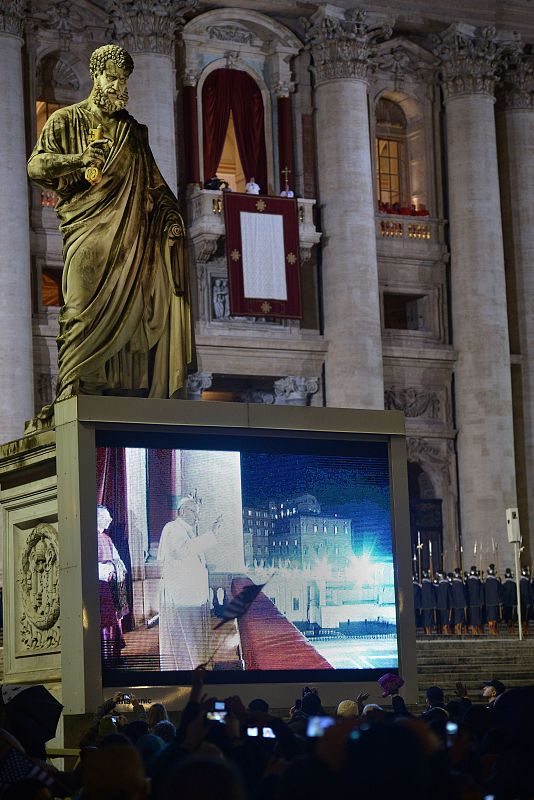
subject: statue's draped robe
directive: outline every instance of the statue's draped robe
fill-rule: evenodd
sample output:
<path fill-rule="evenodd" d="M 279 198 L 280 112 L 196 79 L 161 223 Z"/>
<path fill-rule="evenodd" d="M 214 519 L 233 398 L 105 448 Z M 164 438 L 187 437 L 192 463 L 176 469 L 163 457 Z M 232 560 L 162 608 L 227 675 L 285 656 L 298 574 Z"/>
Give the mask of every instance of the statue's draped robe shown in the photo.
<path fill-rule="evenodd" d="M 57 400 L 80 393 L 121 392 L 159 398 L 173 397 L 183 387 L 194 350 L 185 250 L 184 225 L 174 196 L 159 172 L 149 147 L 147 128 L 137 122 L 125 111 L 115 114 L 118 123 L 113 143 L 102 169 L 102 181 L 95 186 L 88 185 L 82 170 L 57 178 L 48 177 L 44 169 L 31 165 L 37 154 L 76 154 L 86 150 L 93 122 L 88 104 L 84 102 L 56 111 L 47 122 L 29 161 L 30 175 L 43 187 L 54 190 L 60 199 L 56 207 L 63 239 L 64 268 L 62 285 L 64 300 L 59 319 L 58 358 L 59 367 Z M 182 233 L 172 247 L 169 241 L 169 229 Z"/>

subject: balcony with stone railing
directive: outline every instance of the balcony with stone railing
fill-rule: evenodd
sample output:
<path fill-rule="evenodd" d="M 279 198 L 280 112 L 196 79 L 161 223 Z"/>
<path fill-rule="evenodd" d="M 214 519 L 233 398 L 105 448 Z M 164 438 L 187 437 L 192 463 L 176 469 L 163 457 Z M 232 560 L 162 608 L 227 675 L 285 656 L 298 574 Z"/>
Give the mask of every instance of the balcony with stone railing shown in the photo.
<path fill-rule="evenodd" d="M 435 258 L 442 255 L 445 245 L 444 235 L 445 221 L 427 216 L 397 215 L 378 213 L 375 216 L 375 225 L 377 241 L 377 248 L 379 255 L 387 256 L 396 255 L 408 258 Z"/>
<path fill-rule="evenodd" d="M 215 255 L 221 239 L 225 236 L 224 207 L 224 192 L 194 188 L 188 195 L 188 213 L 189 235 L 193 244 L 197 261 L 206 262 Z M 313 210 L 316 203 L 315 199 L 297 198 L 298 207 L 300 255 L 302 263 L 310 259 L 312 247 L 320 241 L 321 234 L 315 227 L 313 216 Z"/>

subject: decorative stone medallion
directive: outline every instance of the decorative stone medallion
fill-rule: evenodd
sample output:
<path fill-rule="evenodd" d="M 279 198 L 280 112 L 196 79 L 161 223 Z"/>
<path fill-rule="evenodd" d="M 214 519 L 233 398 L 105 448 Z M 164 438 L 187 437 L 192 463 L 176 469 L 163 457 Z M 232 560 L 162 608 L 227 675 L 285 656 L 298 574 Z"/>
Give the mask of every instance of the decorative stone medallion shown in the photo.
<path fill-rule="evenodd" d="M 29 534 L 22 554 L 18 579 L 23 610 L 20 620 L 20 641 L 29 650 L 37 650 L 57 648 L 60 642 L 59 620 L 60 610 L 59 587 L 59 559 L 57 533 L 55 527 L 47 523 L 39 523 Z"/>

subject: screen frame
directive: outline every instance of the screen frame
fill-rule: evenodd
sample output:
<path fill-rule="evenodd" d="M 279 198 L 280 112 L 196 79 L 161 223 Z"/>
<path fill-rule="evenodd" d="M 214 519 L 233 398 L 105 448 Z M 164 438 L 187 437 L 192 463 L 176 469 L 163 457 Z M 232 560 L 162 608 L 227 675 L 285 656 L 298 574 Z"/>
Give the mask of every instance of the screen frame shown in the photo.
<path fill-rule="evenodd" d="M 404 417 L 401 412 L 361 411 L 345 409 L 296 407 L 131 398 L 78 396 L 56 406 L 58 499 L 60 550 L 60 588 L 62 597 L 76 597 L 76 602 L 61 605 L 64 704 L 75 713 L 83 713 L 100 702 L 103 687 L 153 688 L 162 687 L 185 688 L 190 682 L 190 673 L 107 670 L 103 676 L 101 667 L 98 583 L 94 575 L 97 558 L 96 537 L 83 536 L 81 531 L 96 529 L 96 444 L 119 437 L 124 442 L 156 433 L 174 435 L 184 432 L 197 434 L 201 438 L 216 435 L 295 438 L 310 437 L 319 441 L 378 441 L 387 443 L 390 475 L 392 536 L 397 618 L 398 669 L 389 670 L 403 675 L 407 685 L 405 697 L 415 700 L 417 692 L 413 611 Z M 225 672 L 207 672 L 206 682 L 210 687 L 241 686 L 258 693 L 260 686 L 272 691 L 284 685 L 294 698 L 296 686 L 308 683 L 320 684 L 322 696 L 327 687 L 336 687 L 336 697 L 344 684 L 353 693 L 355 683 L 361 685 L 377 679 L 386 669 L 370 670 L 324 670 Z M 187 691 L 176 691 L 176 697 L 186 697 Z"/>

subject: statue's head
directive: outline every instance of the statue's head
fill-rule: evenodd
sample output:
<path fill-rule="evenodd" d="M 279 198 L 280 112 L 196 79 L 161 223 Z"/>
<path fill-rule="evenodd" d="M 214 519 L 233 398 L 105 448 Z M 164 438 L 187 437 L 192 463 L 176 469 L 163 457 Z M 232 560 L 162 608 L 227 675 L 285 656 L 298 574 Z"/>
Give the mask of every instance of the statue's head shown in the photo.
<path fill-rule="evenodd" d="M 107 44 L 94 51 L 90 57 L 89 68 L 94 82 L 92 94 L 93 101 L 105 111 L 110 114 L 125 108 L 128 100 L 128 94 L 126 84 L 129 76 L 134 69 L 133 59 L 126 50 L 116 44 Z"/>

